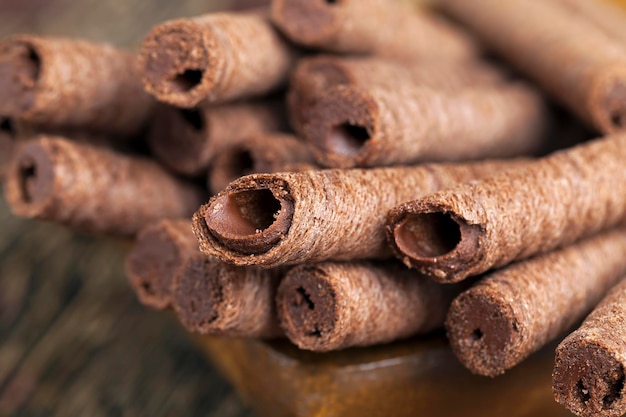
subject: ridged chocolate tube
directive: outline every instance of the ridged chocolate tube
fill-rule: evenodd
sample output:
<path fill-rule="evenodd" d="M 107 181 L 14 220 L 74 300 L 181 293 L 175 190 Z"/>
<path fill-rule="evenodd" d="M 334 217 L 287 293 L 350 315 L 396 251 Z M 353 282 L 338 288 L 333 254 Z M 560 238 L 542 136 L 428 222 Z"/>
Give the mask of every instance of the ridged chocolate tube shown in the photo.
<path fill-rule="evenodd" d="M 361 88 L 371 88 L 382 87 L 390 89 L 402 89 L 412 85 L 419 85 L 453 91 L 470 86 L 500 84 L 504 79 L 504 74 L 496 68 L 476 60 L 468 60 L 462 63 L 444 60 L 428 61 L 418 60 L 404 61 L 395 61 L 378 57 L 345 57 L 330 55 L 321 55 L 301 59 L 292 74 L 287 99 L 291 122 L 294 129 L 300 133 L 307 122 L 310 109 L 327 89 L 337 85 L 349 85 Z"/>
<path fill-rule="evenodd" d="M 221 147 L 234 141 L 265 132 L 284 130 L 287 125 L 283 107 L 275 102 L 251 102 L 199 107 L 190 109 L 182 109 L 162 104 L 157 108 L 149 132 L 147 140 L 151 150 L 162 163 L 175 172 L 189 176 L 196 176 L 206 172 L 210 162 L 219 151 Z"/>
<path fill-rule="evenodd" d="M 600 139 L 569 149 L 557 152 L 540 160 L 507 171 L 499 175 L 436 193 L 401 205 L 390 212 L 387 228 L 389 240 L 397 255 L 406 265 L 416 268 L 439 282 L 457 282 L 473 275 L 570 244 L 579 239 L 624 222 L 626 217 L 626 134 Z"/>
<path fill-rule="evenodd" d="M 139 299 L 143 304 L 156 309 L 164 309 L 170 307 L 172 298 L 172 283 L 181 270 L 185 261 L 194 255 L 199 254 L 198 243 L 192 231 L 191 220 L 163 220 L 143 228 L 139 233 L 133 246 L 126 258 L 125 267 L 127 275 Z"/>
<path fill-rule="evenodd" d="M 544 141 L 549 126 L 549 113 L 542 97 L 534 90 L 522 83 L 508 86 L 463 89 L 456 92 L 447 92 L 427 87 L 382 88 L 334 87 L 321 97 L 311 110 L 304 133 L 317 161 L 323 166 L 339 168 L 364 167 L 409 164 L 418 162 L 455 161 L 493 157 L 507 157 L 528 154 L 538 150 Z"/>
<path fill-rule="evenodd" d="M 552 1 L 500 0 L 442 0 L 440 5 L 454 17 L 469 26 L 487 43 L 524 73 L 536 81 L 573 111 L 604 133 L 612 132 L 626 128 L 626 59 L 626 48 L 598 27 L 582 18 L 577 18 Z"/>
<path fill-rule="evenodd" d="M 0 113 L 31 123 L 51 127 L 74 128 L 99 130 L 122 136 L 131 136 L 140 132 L 147 122 L 153 105 L 153 99 L 143 90 L 138 72 L 136 55 L 107 45 L 72 39 L 20 35 L 11 37 L 0 42 Z"/>
<path fill-rule="evenodd" d="M 281 324 L 288 338 L 300 348 L 315 351 L 330 351 L 355 346 L 366 346 L 388 342 L 442 327 L 450 301 L 462 290 L 459 286 L 443 285 L 434 283 L 418 273 L 396 263 L 371 263 L 367 262 L 327 263 L 297 266 L 288 273 L 279 286 L 277 297 L 277 310 Z"/>
<path fill-rule="evenodd" d="M 622 281 L 611 291 L 585 320 L 581 327 L 568 336 L 557 348 L 553 378 L 553 390 L 556 400 L 577 415 L 587 417 L 618 417 L 626 413 L 626 390 L 625 386 L 626 350 L 626 281 Z"/>
<path fill-rule="evenodd" d="M 174 285 L 174 308 L 182 324 L 189 330 L 197 333 L 236 337 L 272 338 L 282 336 L 283 333 L 279 326 L 275 308 L 275 295 L 282 273 L 278 271 L 236 267 L 202 255 L 196 255 L 186 261 L 184 266 Z"/>
<path fill-rule="evenodd" d="M 502 270 L 493 273 L 455 299 L 450 308 L 446 322 L 447 332 L 453 351 L 466 368 L 475 373 L 492 377 L 503 373 L 516 365 L 564 332 L 589 312 L 601 299 L 605 293 L 626 274 L 626 230 L 616 230 L 592 238 L 567 248 L 512 265 Z"/>
<path fill-rule="evenodd" d="M 205 201 L 206 195 L 201 189 L 177 179 L 151 160 L 126 156 L 103 148 L 71 142 L 61 138 L 43 137 L 21 145 L 15 154 L 6 179 L 5 194 L 11 209 L 17 216 L 52 221 L 85 231 L 118 235 L 133 235 L 149 224 L 164 218 L 187 218 Z"/>
<path fill-rule="evenodd" d="M 208 172 L 208 179 L 209 189 L 216 194 L 222 190 L 231 182 L 240 177 L 254 173 L 272 173 L 286 170 L 300 164 L 309 166 L 313 164 L 313 159 L 307 144 L 293 136 L 286 134 L 261 134 L 251 136 L 238 141 L 232 141 L 221 148 L 219 153 L 215 157 Z"/>
<path fill-rule="evenodd" d="M 591 22 L 598 28 L 605 31 L 608 35 L 623 43 L 626 42 L 626 13 L 622 7 L 609 0 L 602 0 L 598 1 L 592 0 L 552 0 L 579 17 L 587 20 Z"/>
<path fill-rule="evenodd" d="M 396 1 L 378 0 L 351 0 L 329 1 L 291 0 L 273 0 L 272 5 L 272 20 L 292 41 L 306 46 L 333 52 L 350 53 L 366 53 L 396 57 L 437 57 L 460 58 L 477 55 L 478 48 L 471 38 L 459 29 L 435 15 L 424 11 L 415 10 Z"/>
<path fill-rule="evenodd" d="M 384 221 L 388 210 L 415 195 L 424 195 L 474 178 L 488 176 L 515 165 L 512 161 L 494 161 L 481 163 L 458 165 L 432 165 L 366 170 L 334 170 L 250 175 L 234 181 L 222 192 L 213 198 L 194 215 L 194 231 L 200 242 L 200 248 L 204 253 L 215 256 L 229 263 L 239 265 L 256 265 L 268 268 L 277 266 L 328 260 L 351 260 L 371 258 L 388 258 L 391 254 L 384 235 Z"/>
<path fill-rule="evenodd" d="M 143 42 L 140 55 L 145 89 L 160 100 L 179 107 L 193 107 L 204 101 L 215 103 L 240 98 L 261 95 L 284 85 L 296 58 L 295 50 L 285 42 L 272 26 L 264 13 L 214 13 L 193 18 L 168 21 L 154 27 Z"/>

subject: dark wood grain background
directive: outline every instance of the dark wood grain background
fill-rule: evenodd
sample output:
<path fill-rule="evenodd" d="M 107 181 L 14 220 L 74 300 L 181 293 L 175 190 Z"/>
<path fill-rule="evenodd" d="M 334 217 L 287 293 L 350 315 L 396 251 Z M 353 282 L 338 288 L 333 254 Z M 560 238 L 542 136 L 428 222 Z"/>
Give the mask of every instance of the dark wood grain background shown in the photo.
<path fill-rule="evenodd" d="M 247 416 L 252 414 L 226 382 L 194 347 L 187 336 L 169 315 L 147 310 L 138 304 L 126 281 L 122 264 L 127 245 L 123 242 L 80 235 L 54 225 L 16 219 L 11 215 L 4 200 L 0 198 L 0 416 L 103 416 Z M 82 37 L 99 41 L 108 41 L 121 46 L 136 46 L 152 25 L 168 18 L 193 15 L 227 7 L 225 0 L 0 0 L 0 37 L 19 32 Z"/>

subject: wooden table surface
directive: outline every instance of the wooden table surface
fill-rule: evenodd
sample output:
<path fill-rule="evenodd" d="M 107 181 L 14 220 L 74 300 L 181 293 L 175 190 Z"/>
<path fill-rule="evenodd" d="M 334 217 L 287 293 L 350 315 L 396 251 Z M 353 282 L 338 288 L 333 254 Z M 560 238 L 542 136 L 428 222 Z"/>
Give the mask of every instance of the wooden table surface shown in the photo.
<path fill-rule="evenodd" d="M 126 281 L 122 264 L 126 248 L 122 242 L 83 236 L 53 225 L 16 219 L 10 214 L 4 200 L 0 198 L 0 416 L 87 416 L 91 417 L 128 416 L 248 416 L 252 415 L 230 386 L 207 362 L 171 316 L 148 310 L 138 304 Z M 81 37 L 126 46 L 137 45 L 152 25 L 171 17 L 189 16 L 225 7 L 227 0 L 0 0 L 0 36 L 21 32 Z"/>

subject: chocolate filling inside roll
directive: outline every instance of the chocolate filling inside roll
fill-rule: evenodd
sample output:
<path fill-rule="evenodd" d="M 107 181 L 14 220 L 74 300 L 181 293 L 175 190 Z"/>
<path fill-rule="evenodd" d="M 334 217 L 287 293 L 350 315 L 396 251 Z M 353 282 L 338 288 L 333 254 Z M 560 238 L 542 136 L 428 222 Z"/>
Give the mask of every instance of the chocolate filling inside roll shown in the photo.
<path fill-rule="evenodd" d="M 44 208 L 46 203 L 53 193 L 54 181 L 55 174 L 52 163 L 47 152 L 43 149 L 35 144 L 31 144 L 25 146 L 19 155 L 12 168 L 13 172 L 9 174 L 15 179 L 18 186 L 19 194 L 19 211 L 25 213 L 35 213 Z"/>
<path fill-rule="evenodd" d="M 144 233 L 129 256 L 127 263 L 128 274 L 135 290 L 143 303 L 158 309 L 167 307 L 170 303 L 172 292 L 171 286 L 172 281 L 185 260 L 181 255 L 180 249 L 177 244 L 164 230 L 155 228 Z"/>
<path fill-rule="evenodd" d="M 196 90 L 201 85 L 205 85 L 205 90 L 215 82 L 214 78 L 216 74 L 215 63 L 210 56 L 210 52 L 214 46 L 211 41 L 207 41 L 202 35 L 202 30 L 193 22 L 186 20 L 180 20 L 160 25 L 155 28 L 144 44 L 144 48 L 149 52 L 143 52 L 146 58 L 144 70 L 145 81 L 156 91 L 160 94 L 169 94 L 180 97 L 180 105 L 187 102 L 181 97 L 189 96 L 191 101 L 195 103 L 199 102 L 202 98 Z"/>
<path fill-rule="evenodd" d="M 479 227 L 470 225 L 455 215 L 445 212 L 427 212 L 407 215 L 393 226 L 393 240 L 402 253 L 410 257 L 416 264 L 423 263 L 434 263 L 451 268 L 461 268 L 465 261 L 472 258 L 478 245 L 478 240 L 480 232 Z"/>
<path fill-rule="evenodd" d="M 325 272 L 313 266 L 284 282 L 280 289 L 279 297 L 281 301 L 279 305 L 284 309 L 282 313 L 283 325 L 294 340 L 318 339 L 325 338 L 320 343 L 329 338 L 334 330 L 337 319 L 336 314 L 336 296 L 333 288 L 328 283 L 324 276 Z M 310 345 L 316 345 L 315 341 L 313 341 Z M 323 274 L 319 278 L 317 274 Z"/>
<path fill-rule="evenodd" d="M 280 197 L 272 190 L 261 185 L 258 189 L 234 190 L 213 200 L 205 216 L 205 220 L 210 233 L 223 244 L 232 250 L 246 254 L 264 253 L 281 240 L 284 235 L 289 231 L 294 209 L 293 202 L 285 197 Z"/>

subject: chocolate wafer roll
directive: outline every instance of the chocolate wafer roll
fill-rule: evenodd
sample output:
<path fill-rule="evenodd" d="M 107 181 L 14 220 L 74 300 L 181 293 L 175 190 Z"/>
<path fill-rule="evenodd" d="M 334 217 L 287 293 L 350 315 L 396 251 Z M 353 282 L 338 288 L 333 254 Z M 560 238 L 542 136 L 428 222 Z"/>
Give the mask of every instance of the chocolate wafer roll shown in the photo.
<path fill-rule="evenodd" d="M 279 286 L 277 297 L 277 310 L 281 324 L 288 338 L 300 348 L 315 351 L 330 351 L 355 346 L 366 346 L 388 342 L 442 327 L 449 304 L 462 289 L 457 285 L 439 285 L 397 263 L 372 263 L 368 262 L 334 263 L 328 262 L 318 264 L 297 266 L 288 273 Z"/>
<path fill-rule="evenodd" d="M 625 386 L 626 350 L 626 280 L 616 285 L 585 320 L 581 327 L 565 338 L 557 348 L 553 376 L 553 389 L 555 400 L 579 416 L 590 417 L 618 417 L 626 413 L 626 390 Z"/>
<path fill-rule="evenodd" d="M 626 42 L 626 13 L 623 8 L 610 1 L 603 0 L 599 1 L 591 0 L 552 0 L 567 10 L 575 14 L 579 17 L 590 21 L 598 28 L 605 31 L 607 34 L 622 43 Z"/>
<path fill-rule="evenodd" d="M 626 161 L 626 133 L 598 140 L 555 153 L 540 160 L 522 165 L 494 177 L 472 182 L 449 190 L 439 192 L 401 205 L 390 212 L 387 227 L 389 241 L 398 256 L 406 265 L 416 268 L 439 282 L 456 282 L 491 269 L 572 243 L 579 239 L 624 222 L 626 218 L 626 172 L 623 168 Z"/>
<path fill-rule="evenodd" d="M 261 134 L 250 136 L 240 141 L 232 142 L 222 147 L 214 159 L 209 170 L 208 179 L 209 189 L 216 194 L 222 190 L 231 182 L 242 176 L 254 173 L 272 173 L 294 168 L 298 164 L 313 164 L 313 158 L 306 144 L 292 135 L 284 134 Z"/>
<path fill-rule="evenodd" d="M 181 270 L 185 261 L 194 255 L 199 254 L 198 243 L 192 231 L 191 220 L 164 220 L 148 225 L 139 232 L 133 247 L 127 256 L 125 264 L 126 273 L 139 299 L 143 304 L 156 309 L 164 309 L 170 307 L 172 298 L 172 283 Z"/>
<path fill-rule="evenodd" d="M 457 165 L 427 165 L 420 167 L 404 167 L 367 170 L 334 170 L 250 175 L 234 181 L 223 191 L 213 198 L 194 215 L 194 231 L 200 242 L 200 248 L 204 253 L 215 256 L 228 263 L 239 265 L 258 265 L 266 268 L 327 260 L 350 260 L 390 257 L 390 251 L 385 241 L 384 222 L 388 210 L 415 194 L 425 194 L 474 178 L 488 176 L 515 165 L 514 161 L 493 161 L 480 163 Z"/>
<path fill-rule="evenodd" d="M 177 179 L 151 160 L 123 155 L 110 150 L 85 144 L 74 143 L 58 137 L 42 137 L 23 144 L 15 154 L 6 179 L 5 194 L 12 211 L 18 216 L 58 222 L 84 231 L 117 235 L 133 235 L 145 226 L 163 218 L 188 218 L 206 198 L 206 193 L 197 187 Z"/>
<path fill-rule="evenodd" d="M 147 122 L 153 105 L 153 99 L 143 90 L 138 73 L 136 55 L 107 45 L 72 39 L 20 35 L 11 37 L 0 42 L 0 113 L 42 126 L 99 130 L 122 136 L 133 136 L 140 132 Z"/>
<path fill-rule="evenodd" d="M 225 144 L 265 132 L 285 130 L 287 125 L 283 106 L 276 101 L 237 103 L 188 109 L 182 109 L 162 104 L 157 107 L 149 132 L 147 140 L 151 150 L 162 163 L 175 172 L 189 176 L 196 176 L 206 172 L 210 162 Z"/>
<path fill-rule="evenodd" d="M 236 337 L 272 338 L 282 336 L 283 333 L 279 326 L 275 308 L 275 294 L 283 273 L 277 270 L 263 270 L 252 268 L 243 268 L 225 264 L 215 259 L 197 254 L 186 261 L 181 272 L 175 281 L 174 290 L 173 306 L 181 322 L 188 330 L 199 333 Z"/>
<path fill-rule="evenodd" d="M 347 53 L 365 53 L 395 57 L 433 57 L 464 58 L 477 55 L 478 49 L 472 39 L 459 29 L 436 15 L 423 11 L 418 11 L 397 1 L 373 0 L 312 1 L 307 0 L 273 0 L 272 5 L 272 20 L 292 41 L 306 46 L 334 52 Z"/>
<path fill-rule="evenodd" d="M 561 334 L 583 317 L 598 303 L 605 293 L 626 274 L 626 230 L 615 230 L 592 238 L 567 248 L 512 265 L 502 270 L 493 273 L 455 299 L 450 308 L 446 322 L 448 336 L 454 353 L 464 365 L 474 373 L 493 377 L 502 373 L 518 364 L 531 354 Z"/>
<path fill-rule="evenodd" d="M 350 85 L 362 88 L 372 88 L 381 87 L 400 90 L 413 85 L 419 85 L 454 91 L 468 86 L 500 84 L 503 80 L 505 75 L 495 67 L 476 60 L 468 60 L 464 64 L 454 61 L 441 60 L 424 62 L 423 60 L 405 61 L 396 61 L 373 56 L 367 57 L 345 57 L 330 55 L 320 55 L 301 59 L 292 74 L 287 99 L 292 126 L 297 132 L 302 133 L 303 127 L 308 121 L 310 109 L 327 89 L 337 85 Z"/>
<path fill-rule="evenodd" d="M 4 116 L 0 116 L 0 182 L 4 179 L 5 174 L 13 154 L 13 150 L 15 146 L 15 142 L 17 139 L 17 132 L 15 122 L 12 118 Z"/>
<path fill-rule="evenodd" d="M 524 73 L 535 80 L 565 105 L 603 133 L 626 129 L 626 48 L 621 44 L 592 23 L 583 18 L 578 18 L 551 1 L 502 0 L 442 0 L 441 6 L 453 16 L 470 27 L 487 43 Z"/>
<path fill-rule="evenodd" d="M 160 100 L 179 107 L 193 107 L 204 101 L 213 103 L 246 97 L 257 96 L 276 89 L 286 83 L 288 74 L 296 59 L 295 50 L 283 40 L 271 25 L 264 13 L 214 13 L 193 18 L 168 21 L 154 27 L 143 42 L 140 57 L 145 89 Z"/>
<path fill-rule="evenodd" d="M 322 166 L 342 168 L 408 164 L 424 161 L 456 161 L 489 157 L 507 157 L 535 153 L 544 143 L 549 124 L 549 113 L 541 96 L 528 86 L 521 84 L 506 86 L 464 89 L 454 92 L 446 92 L 427 87 L 381 88 L 334 87 L 321 97 L 311 110 L 304 133 L 317 160 Z"/>

